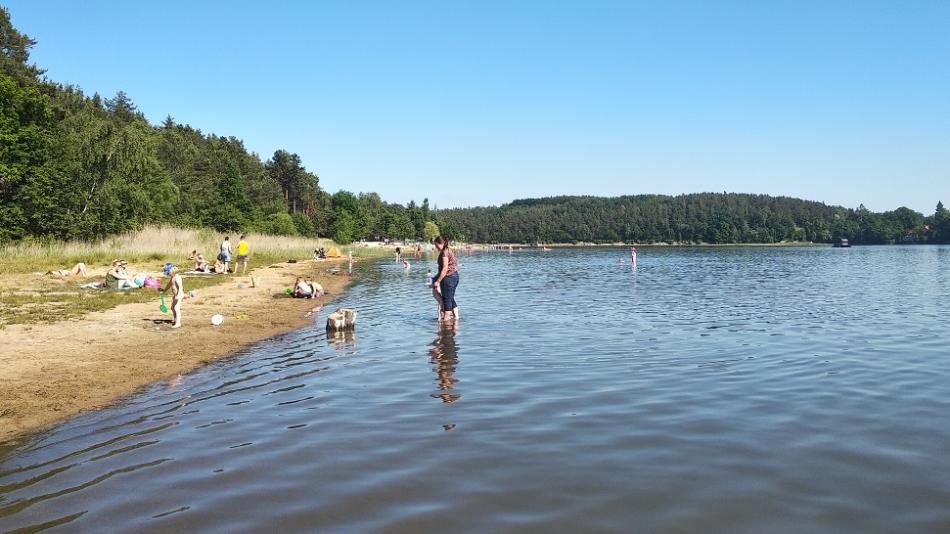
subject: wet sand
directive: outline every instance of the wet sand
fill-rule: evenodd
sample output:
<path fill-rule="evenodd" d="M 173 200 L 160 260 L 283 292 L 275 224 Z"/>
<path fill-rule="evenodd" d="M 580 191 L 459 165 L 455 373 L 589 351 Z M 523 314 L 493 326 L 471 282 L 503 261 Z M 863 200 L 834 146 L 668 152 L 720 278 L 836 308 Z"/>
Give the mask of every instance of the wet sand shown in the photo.
<path fill-rule="evenodd" d="M 29 432 L 36 431 L 82 411 L 101 408 L 145 385 L 160 379 L 170 378 L 231 353 L 244 346 L 313 322 L 314 318 L 304 316 L 316 305 L 326 303 L 347 286 L 349 277 L 326 274 L 326 269 L 340 262 L 281 263 L 257 269 L 245 275 L 229 275 L 231 279 L 219 285 L 198 290 L 196 298 L 186 298 L 182 306 L 183 328 L 171 329 L 171 313 L 161 314 L 157 292 L 154 302 L 125 304 L 106 311 L 90 313 L 79 319 L 47 324 L 10 325 L 0 331 L 0 442 L 10 441 Z M 288 298 L 284 292 L 298 275 L 310 275 L 325 288 L 328 294 L 317 300 Z M 216 313 L 225 317 L 222 325 L 214 327 L 209 320 Z M 325 318 L 327 310 L 321 310 L 318 317 Z M 257 286 L 250 288 L 251 274 Z"/>

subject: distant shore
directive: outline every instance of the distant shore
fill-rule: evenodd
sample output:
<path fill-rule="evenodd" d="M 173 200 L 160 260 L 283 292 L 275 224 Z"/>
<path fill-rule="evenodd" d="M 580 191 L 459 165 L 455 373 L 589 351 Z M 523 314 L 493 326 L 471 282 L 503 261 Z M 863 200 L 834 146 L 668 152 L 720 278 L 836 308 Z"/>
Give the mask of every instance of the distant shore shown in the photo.
<path fill-rule="evenodd" d="M 517 249 L 564 248 L 628 248 L 632 247 L 643 248 L 664 248 L 679 247 L 683 248 L 696 247 L 709 247 L 713 248 L 720 247 L 831 247 L 831 243 L 799 242 L 782 242 L 778 243 L 723 243 L 719 244 L 701 243 L 586 243 L 553 243 L 540 245 L 522 244 L 524 243 L 484 244 L 473 243 L 468 244 L 475 248 L 506 249 L 510 246 Z"/>
<path fill-rule="evenodd" d="M 232 275 L 221 284 L 200 289 L 195 298 L 186 298 L 183 304 L 183 329 L 170 330 L 169 317 L 158 309 L 157 292 L 154 302 L 122 304 L 113 308 L 86 314 L 82 318 L 49 323 L 8 325 L 2 330 L 0 348 L 0 443 L 8 442 L 30 432 L 36 431 L 80 412 L 104 407 L 142 387 L 162 379 L 173 379 L 180 374 L 227 355 L 247 345 L 299 327 L 323 328 L 318 319 L 325 318 L 327 311 L 306 315 L 315 306 L 329 302 L 345 289 L 351 280 L 349 276 L 328 274 L 325 269 L 340 262 L 301 261 L 294 263 L 280 263 L 258 268 L 242 276 Z M 291 299 L 283 293 L 296 276 L 310 275 L 326 289 L 328 295 L 319 299 Z M 225 319 L 221 326 L 212 326 L 210 317 L 220 313 Z"/>

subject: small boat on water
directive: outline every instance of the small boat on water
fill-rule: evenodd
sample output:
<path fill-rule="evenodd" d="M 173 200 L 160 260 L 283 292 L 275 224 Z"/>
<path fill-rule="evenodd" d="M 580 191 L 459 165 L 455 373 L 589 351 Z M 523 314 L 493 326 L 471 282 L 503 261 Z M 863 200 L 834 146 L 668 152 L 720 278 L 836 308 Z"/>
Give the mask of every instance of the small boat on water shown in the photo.
<path fill-rule="evenodd" d="M 833 243 L 833 247 L 838 248 L 850 248 L 851 246 L 848 240 L 848 239 L 841 238 Z"/>

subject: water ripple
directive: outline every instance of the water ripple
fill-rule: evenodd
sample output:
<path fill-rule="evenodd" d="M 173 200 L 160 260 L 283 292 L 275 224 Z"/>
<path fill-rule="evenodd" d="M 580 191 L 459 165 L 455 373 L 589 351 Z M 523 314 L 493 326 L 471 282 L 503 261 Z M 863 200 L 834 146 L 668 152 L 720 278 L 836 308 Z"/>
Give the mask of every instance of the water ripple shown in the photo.
<path fill-rule="evenodd" d="M 174 381 L 154 385 L 107 410 L 81 415 L 3 454 L 0 465 L 0 531 L 199 532 L 315 531 L 432 532 L 538 531 L 933 532 L 950 530 L 946 413 L 950 410 L 950 364 L 947 297 L 950 289 L 950 247 L 867 247 L 841 251 L 824 248 L 646 249 L 636 268 L 618 263 L 619 250 L 461 254 L 463 320 L 454 328 L 434 322 L 435 306 L 418 268 L 408 275 L 390 261 L 368 266 L 342 303 L 361 309 L 358 332 L 327 337 L 317 316 L 313 326 L 262 342 Z"/>

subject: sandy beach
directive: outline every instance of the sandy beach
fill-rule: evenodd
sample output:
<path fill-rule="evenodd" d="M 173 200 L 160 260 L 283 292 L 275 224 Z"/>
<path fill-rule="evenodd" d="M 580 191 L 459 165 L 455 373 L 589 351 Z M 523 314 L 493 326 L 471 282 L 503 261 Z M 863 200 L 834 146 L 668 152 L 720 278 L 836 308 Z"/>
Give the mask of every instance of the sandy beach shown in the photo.
<path fill-rule="evenodd" d="M 157 292 L 154 302 L 124 304 L 108 310 L 86 314 L 82 318 L 45 324 L 16 324 L 5 327 L 0 333 L 0 441 L 6 442 L 83 411 L 100 408 L 156 380 L 170 378 L 231 353 L 246 345 L 314 322 L 314 317 L 305 316 L 314 306 L 325 304 L 346 287 L 350 277 L 325 273 L 336 262 L 307 262 L 281 263 L 259 268 L 245 275 L 231 275 L 224 283 L 199 290 L 195 298 L 186 298 L 183 304 L 183 329 L 171 329 L 171 314 L 164 315 L 159 309 Z M 298 275 L 310 275 L 326 289 L 327 295 L 317 300 L 288 298 L 284 293 Z M 220 313 L 226 320 L 219 326 L 212 326 L 210 317 Z M 328 310 L 321 310 L 318 317 L 324 319 Z M 250 287 L 252 274 L 257 287 Z"/>

